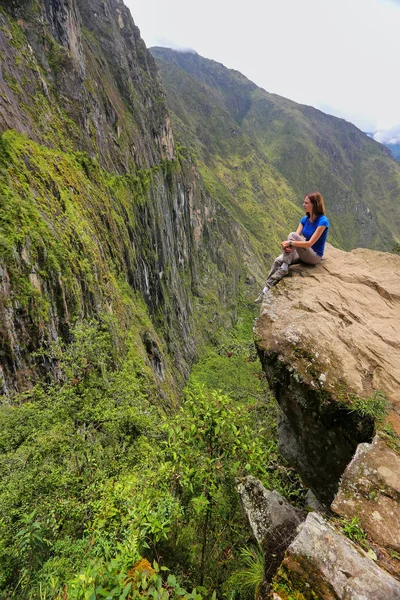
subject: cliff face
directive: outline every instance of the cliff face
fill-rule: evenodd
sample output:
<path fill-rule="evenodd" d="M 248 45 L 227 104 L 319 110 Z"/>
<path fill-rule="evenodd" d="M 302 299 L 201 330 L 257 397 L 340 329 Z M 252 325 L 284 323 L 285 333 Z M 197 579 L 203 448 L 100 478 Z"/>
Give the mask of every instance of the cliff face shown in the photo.
<path fill-rule="evenodd" d="M 323 503 L 349 522 L 356 518 L 360 523 L 381 565 L 398 578 L 400 570 L 398 560 L 399 538 L 397 534 L 400 516 L 399 481 L 400 348 L 398 337 L 400 325 L 400 260 L 399 256 L 358 249 L 348 254 L 328 246 L 326 257 L 317 267 L 291 266 L 290 275 L 267 294 L 255 331 L 257 345 L 262 364 L 280 407 L 278 430 L 281 451 L 298 471 L 301 477 Z M 296 569 L 293 547 L 283 565 L 287 575 L 292 566 L 297 575 L 288 575 L 291 580 L 307 581 Z M 321 553 L 320 565 L 327 562 Z"/>
<path fill-rule="evenodd" d="M 44 2 L 12 2 L 6 8 L 11 20 L 3 13 L 0 43 L 2 51 L 3 67 L 2 92 L 3 96 L 1 129 L 14 128 L 40 141 L 50 141 L 58 145 L 71 143 L 76 147 L 100 158 L 103 166 L 123 172 L 136 166 L 149 167 L 160 162 L 161 158 L 173 158 L 174 148 L 170 124 L 154 61 L 145 46 L 127 8 L 120 1 L 101 1 L 81 2 L 77 0 L 54 2 L 48 0 Z"/>
<path fill-rule="evenodd" d="M 326 257 L 317 267 L 291 267 L 292 276 L 281 282 L 271 295 L 267 296 L 256 330 L 261 358 L 282 408 L 280 428 L 289 441 L 284 445 L 284 451 L 303 464 L 300 470 L 311 487 L 326 499 L 332 498 L 340 476 L 360 441 L 370 440 L 374 430 L 373 407 L 379 407 L 379 394 L 385 394 L 391 407 L 392 420 L 396 424 L 398 417 L 400 348 L 397 335 L 400 320 L 399 293 L 400 260 L 398 256 L 358 249 L 348 254 L 330 247 Z M 318 469 L 320 472 L 314 483 L 309 480 Z M 346 455 L 340 460 L 341 449 L 348 448 Z"/>
<path fill-rule="evenodd" d="M 149 364 L 155 343 L 158 353 L 171 355 L 176 380 L 186 375 L 211 316 L 216 327 L 226 325 L 234 315 L 239 284 L 246 276 L 240 253 L 248 242 L 226 213 L 206 193 L 192 160 L 176 151 L 165 101 L 153 58 L 149 55 L 127 8 L 119 1 L 34 0 L 26 2 L 12 2 L 0 11 L 0 127 L 1 243 L 0 247 L 1 387 L 5 394 L 31 386 L 38 372 L 55 374 L 55 364 L 45 363 L 32 352 L 60 336 L 68 342 L 70 328 L 76 319 L 114 317 L 128 330 L 138 293 L 145 301 L 153 324 L 163 336 L 157 343 L 155 331 L 150 327 Z"/>

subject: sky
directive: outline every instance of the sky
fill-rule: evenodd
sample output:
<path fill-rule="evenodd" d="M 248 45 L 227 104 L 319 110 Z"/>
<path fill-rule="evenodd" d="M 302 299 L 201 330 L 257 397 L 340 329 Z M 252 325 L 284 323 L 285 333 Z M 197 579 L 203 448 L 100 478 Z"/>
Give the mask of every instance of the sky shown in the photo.
<path fill-rule="evenodd" d="M 262 88 L 304 104 L 308 104 L 352 122 L 365 132 L 377 132 L 381 141 L 400 138 L 400 0 L 232 0 L 123 0 L 129 8 L 147 46 L 164 46 L 180 49 L 192 49 L 205 57 L 223 63 L 226 67 L 236 69 Z"/>

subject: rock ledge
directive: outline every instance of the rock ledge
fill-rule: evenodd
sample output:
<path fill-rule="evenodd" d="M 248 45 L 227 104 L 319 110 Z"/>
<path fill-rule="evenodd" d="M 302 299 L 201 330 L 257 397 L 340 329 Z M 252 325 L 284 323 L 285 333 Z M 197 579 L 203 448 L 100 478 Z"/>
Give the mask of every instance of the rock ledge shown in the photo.
<path fill-rule="evenodd" d="M 349 253 L 328 246 L 326 257 L 317 267 L 298 265 L 290 268 L 290 276 L 279 283 L 267 296 L 255 329 L 255 339 L 261 361 L 280 408 L 278 427 L 281 451 L 326 508 L 333 500 L 332 509 L 347 520 L 358 518 L 377 554 L 379 563 L 399 578 L 400 537 L 398 533 L 400 524 L 400 334 L 400 256 L 360 248 Z M 353 595 L 341 595 L 345 591 L 318 596 L 322 598 L 400 598 L 400 589 L 393 595 L 367 595 L 354 591 Z M 380 397 L 386 397 L 388 416 L 384 419 L 378 415 L 377 404 Z M 337 559 L 333 552 L 331 566 L 327 557 L 327 568 L 333 568 Z"/>

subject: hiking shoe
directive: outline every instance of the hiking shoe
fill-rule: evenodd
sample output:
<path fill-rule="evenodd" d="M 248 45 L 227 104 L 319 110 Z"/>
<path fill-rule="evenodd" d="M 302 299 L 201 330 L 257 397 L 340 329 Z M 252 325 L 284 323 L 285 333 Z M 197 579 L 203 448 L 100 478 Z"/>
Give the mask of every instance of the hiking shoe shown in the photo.
<path fill-rule="evenodd" d="M 285 270 L 280 267 L 271 275 L 269 279 L 277 282 L 283 278 L 289 275 L 289 271 L 290 270 L 286 269 Z"/>
<path fill-rule="evenodd" d="M 264 298 L 264 292 L 261 292 L 258 297 L 254 300 L 254 303 L 259 304 L 261 304 Z"/>

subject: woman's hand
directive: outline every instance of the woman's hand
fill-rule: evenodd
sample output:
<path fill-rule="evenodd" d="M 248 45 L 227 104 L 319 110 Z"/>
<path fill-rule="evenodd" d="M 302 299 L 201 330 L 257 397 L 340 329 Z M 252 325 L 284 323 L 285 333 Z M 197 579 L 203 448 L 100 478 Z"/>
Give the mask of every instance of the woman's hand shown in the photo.
<path fill-rule="evenodd" d="M 284 240 L 286 241 L 281 242 L 281 247 L 283 251 L 289 253 L 291 250 L 291 248 L 288 240 Z"/>

